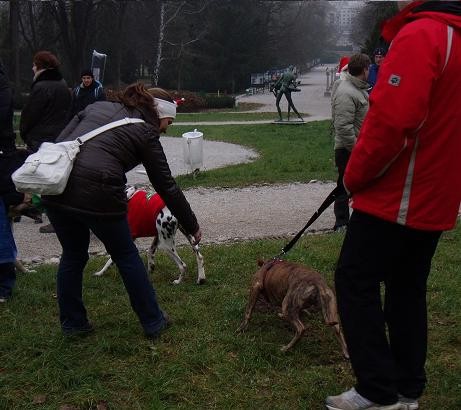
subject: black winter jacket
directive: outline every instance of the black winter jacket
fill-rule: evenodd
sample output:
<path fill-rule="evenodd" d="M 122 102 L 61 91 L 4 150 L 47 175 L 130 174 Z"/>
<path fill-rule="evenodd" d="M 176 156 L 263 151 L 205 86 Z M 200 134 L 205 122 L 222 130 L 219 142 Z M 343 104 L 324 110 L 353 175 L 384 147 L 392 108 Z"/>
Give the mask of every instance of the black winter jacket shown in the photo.
<path fill-rule="evenodd" d="M 13 94 L 7 77 L 1 62 L 0 65 L 0 150 L 11 150 L 15 148 L 15 135 L 13 129 Z"/>
<path fill-rule="evenodd" d="M 66 188 L 62 195 L 42 197 L 44 205 L 50 207 L 59 207 L 70 211 L 107 217 L 119 217 L 127 214 L 127 201 L 125 191 L 126 178 L 125 173 L 142 163 L 153 186 L 160 195 L 187 233 L 194 234 L 198 228 L 197 220 L 182 192 L 172 176 L 162 147 L 159 140 L 158 119 L 137 110 L 132 110 L 119 103 L 109 102 L 96 102 L 77 115 L 73 119 L 57 138 L 57 142 L 72 140 L 98 127 L 126 117 L 145 119 L 145 123 L 126 125 L 106 131 L 82 145 L 80 152 L 77 156 Z"/>
<path fill-rule="evenodd" d="M 54 142 L 56 138 L 66 125 L 68 120 L 68 113 L 71 102 L 71 93 L 65 81 L 60 73 L 57 69 L 47 69 L 39 74 L 31 86 L 31 92 L 28 101 L 24 107 L 21 114 L 20 131 L 22 138 L 31 150 L 36 151 L 43 141 Z"/>
<path fill-rule="evenodd" d="M 73 90 L 72 95 L 72 103 L 71 108 L 69 114 L 69 120 L 71 120 L 76 114 L 85 109 L 88 105 L 93 103 L 97 101 L 105 101 L 106 97 L 101 83 L 94 79 L 89 87 L 85 87 L 82 83 Z"/>

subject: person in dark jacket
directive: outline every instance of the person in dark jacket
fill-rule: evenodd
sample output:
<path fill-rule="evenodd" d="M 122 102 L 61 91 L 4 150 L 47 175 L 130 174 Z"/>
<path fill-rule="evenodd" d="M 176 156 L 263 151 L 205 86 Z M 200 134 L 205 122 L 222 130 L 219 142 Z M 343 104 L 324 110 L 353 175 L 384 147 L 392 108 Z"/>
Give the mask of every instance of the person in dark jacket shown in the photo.
<path fill-rule="evenodd" d="M 81 74 L 81 83 L 73 90 L 72 95 L 72 103 L 69 116 L 69 119 L 72 119 L 76 114 L 85 109 L 87 105 L 91 104 L 97 101 L 105 101 L 106 99 L 102 84 L 99 81 L 95 80 L 92 71 L 89 69 L 84 69 Z"/>
<path fill-rule="evenodd" d="M 17 192 L 11 179 L 11 174 L 21 165 L 25 158 L 16 149 L 13 128 L 13 102 L 12 93 L 7 76 L 2 64 L 0 63 L 0 303 L 5 302 L 11 295 L 15 284 L 16 278 L 14 263 L 17 252 L 11 228 L 11 224 L 8 215 L 8 210 L 10 205 L 16 205 L 24 201 L 24 194 Z"/>
<path fill-rule="evenodd" d="M 28 154 L 26 150 L 12 149 L 2 149 L 0 146 L 0 303 L 4 302 L 11 296 L 16 280 L 16 275 L 14 263 L 17 255 L 17 251 L 11 227 L 11 221 L 8 214 L 10 208 L 25 202 L 30 203 L 31 199 L 30 195 L 17 192 L 11 178 L 11 174 L 24 163 L 24 161 Z"/>
<path fill-rule="evenodd" d="M 386 55 L 386 51 L 383 47 L 379 47 L 374 50 L 373 56 L 374 62 L 374 63 L 370 65 L 369 72 L 367 80 L 367 82 L 370 86 L 369 92 L 371 92 L 377 81 L 378 77 L 379 69 Z"/>
<path fill-rule="evenodd" d="M 49 51 L 38 51 L 33 58 L 33 65 L 34 79 L 31 88 L 30 96 L 21 113 L 20 130 L 21 137 L 31 151 L 35 152 L 43 142 L 54 142 L 56 138 L 66 125 L 68 121 L 68 113 L 71 102 L 71 94 L 58 68 L 60 64 L 59 60 Z"/>
<path fill-rule="evenodd" d="M 61 195 L 41 197 L 63 249 L 57 276 L 57 291 L 61 325 L 64 335 L 92 331 L 82 299 L 82 276 L 88 257 L 90 230 L 102 241 L 119 270 L 130 298 L 131 306 L 137 315 L 147 337 L 155 339 L 168 324 L 168 319 L 158 305 L 155 292 L 149 280 L 146 270 L 132 239 L 127 220 L 127 200 L 125 192 L 125 173 L 142 163 L 153 186 L 160 195 L 186 232 L 193 235 L 197 244 L 201 238 L 201 230 L 189 204 L 171 174 L 159 137 L 160 132 L 165 131 L 176 115 L 176 106 L 168 93 L 161 89 L 148 90 L 141 84 L 132 84 L 117 96 L 118 102 L 96 102 L 74 117 L 57 139 L 58 142 L 72 140 L 98 127 L 127 117 L 144 119 L 144 123 L 124 125 L 107 131 L 82 145 L 65 190 Z"/>
<path fill-rule="evenodd" d="M 4 67 L 0 61 L 0 149 L 5 150 L 5 149 L 12 150 L 15 146 L 15 135 L 13 129 L 13 93 L 11 88 Z"/>

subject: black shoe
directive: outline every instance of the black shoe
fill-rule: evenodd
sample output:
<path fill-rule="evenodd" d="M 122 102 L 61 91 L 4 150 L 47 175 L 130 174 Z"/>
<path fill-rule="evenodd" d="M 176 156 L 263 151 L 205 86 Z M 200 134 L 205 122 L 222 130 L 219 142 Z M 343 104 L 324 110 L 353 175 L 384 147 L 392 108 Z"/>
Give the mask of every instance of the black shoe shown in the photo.
<path fill-rule="evenodd" d="M 335 225 L 333 229 L 334 233 L 335 232 L 341 233 L 346 231 L 347 229 L 347 224 L 343 224 L 341 225 Z"/>
<path fill-rule="evenodd" d="M 169 316 L 166 312 L 162 310 L 163 317 L 164 319 L 164 323 L 162 327 L 158 330 L 155 332 L 145 332 L 145 337 L 153 341 L 159 338 L 161 334 L 163 331 L 171 326 L 172 322 Z"/>
<path fill-rule="evenodd" d="M 76 328 L 64 328 L 62 329 L 63 335 L 67 337 L 76 336 L 85 336 L 94 332 L 94 328 L 89 322 L 88 324 L 82 327 Z"/>
<path fill-rule="evenodd" d="M 54 227 L 50 224 L 46 225 L 45 225 L 39 228 L 39 232 L 42 233 L 55 233 Z"/>

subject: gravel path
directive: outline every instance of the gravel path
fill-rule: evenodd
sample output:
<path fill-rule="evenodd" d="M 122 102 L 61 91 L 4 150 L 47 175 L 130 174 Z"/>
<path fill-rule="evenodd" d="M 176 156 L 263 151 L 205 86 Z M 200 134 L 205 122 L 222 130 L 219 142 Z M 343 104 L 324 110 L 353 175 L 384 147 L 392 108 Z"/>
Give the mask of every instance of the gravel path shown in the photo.
<path fill-rule="evenodd" d="M 184 192 L 196 214 L 203 231 L 203 243 L 222 243 L 242 240 L 292 235 L 301 229 L 311 215 L 315 212 L 334 186 L 333 182 L 325 183 L 312 181 L 305 184 L 264 185 L 239 189 L 189 189 Z M 20 223 L 15 224 L 15 236 L 18 247 L 19 258 L 25 262 L 56 262 L 61 252 L 60 244 L 54 234 L 39 234 L 37 225 L 27 218 L 23 218 Z M 312 114 L 307 121 L 329 118 L 329 99 L 323 96 L 325 77 L 323 66 L 301 77 L 303 91 L 293 98 L 298 110 Z M 256 152 L 237 145 L 220 142 L 207 141 L 204 135 L 204 169 L 211 169 L 254 160 L 258 156 Z M 182 138 L 161 137 L 161 141 L 174 176 L 188 172 L 183 163 Z M 239 100 L 266 104 L 260 111 L 276 111 L 273 95 L 265 94 L 250 96 L 243 96 Z M 330 229 L 334 223 L 332 206 L 313 225 L 309 231 Z M 147 178 L 142 167 L 138 167 L 126 175 L 130 184 L 144 184 L 148 182 Z M 104 253 L 104 248 L 97 238 L 92 237 L 90 248 L 92 254 Z M 142 239 L 137 242 L 140 250 L 146 249 L 150 244 L 149 239 Z M 186 240 L 178 234 L 178 243 L 183 244 Z"/>

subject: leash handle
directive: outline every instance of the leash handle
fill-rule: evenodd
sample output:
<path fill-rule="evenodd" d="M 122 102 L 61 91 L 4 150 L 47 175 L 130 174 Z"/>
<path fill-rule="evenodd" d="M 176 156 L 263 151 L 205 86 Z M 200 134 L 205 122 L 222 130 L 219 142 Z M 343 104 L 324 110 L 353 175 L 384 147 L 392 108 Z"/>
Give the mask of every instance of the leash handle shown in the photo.
<path fill-rule="evenodd" d="M 281 253 L 275 258 L 279 258 L 286 254 L 295 244 L 299 239 L 305 231 L 327 208 L 334 202 L 338 195 L 340 190 L 337 186 L 330 193 L 324 201 L 319 208 L 312 216 L 306 224 L 296 235 L 283 249 L 282 247 Z"/>

